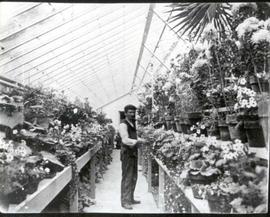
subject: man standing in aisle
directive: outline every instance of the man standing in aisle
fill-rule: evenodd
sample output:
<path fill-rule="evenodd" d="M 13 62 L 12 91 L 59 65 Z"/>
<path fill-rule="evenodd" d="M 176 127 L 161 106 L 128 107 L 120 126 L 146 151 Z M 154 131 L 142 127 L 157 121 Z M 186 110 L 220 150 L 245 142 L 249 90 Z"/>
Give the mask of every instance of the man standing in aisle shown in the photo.
<path fill-rule="evenodd" d="M 138 149 L 138 145 L 145 143 L 145 140 L 137 137 L 136 127 L 135 120 L 136 107 L 133 105 L 127 105 L 124 109 L 125 115 L 125 119 L 122 120 L 120 124 L 119 130 L 122 141 L 121 148 L 122 173 L 121 190 L 121 204 L 123 208 L 128 209 L 132 209 L 132 204 L 138 204 L 141 202 L 134 199 L 134 193 L 137 180 L 138 170 L 137 163 Z"/>

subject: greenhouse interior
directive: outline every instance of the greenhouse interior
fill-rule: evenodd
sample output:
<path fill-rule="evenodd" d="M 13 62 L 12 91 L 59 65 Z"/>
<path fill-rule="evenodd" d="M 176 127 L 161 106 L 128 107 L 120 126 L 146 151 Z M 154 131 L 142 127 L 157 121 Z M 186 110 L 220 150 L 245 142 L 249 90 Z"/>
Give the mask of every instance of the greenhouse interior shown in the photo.
<path fill-rule="evenodd" d="M 4 2 L 0 3 L 0 190 L 0 213 L 191 213 L 236 214 L 268 213 L 269 146 L 270 18 L 270 2 L 242 2 L 196 3 L 190 2 L 156 3 L 90 3 L 28 2 Z"/>

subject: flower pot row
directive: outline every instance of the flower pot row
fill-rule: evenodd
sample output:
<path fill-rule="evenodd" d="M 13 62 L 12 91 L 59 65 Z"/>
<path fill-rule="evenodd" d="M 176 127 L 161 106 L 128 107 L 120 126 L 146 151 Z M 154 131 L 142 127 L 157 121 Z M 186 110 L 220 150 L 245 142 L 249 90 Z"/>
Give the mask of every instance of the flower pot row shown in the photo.
<path fill-rule="evenodd" d="M 210 128 L 206 128 L 207 132 L 202 131 L 200 133 L 205 135 L 214 136 L 221 140 L 226 141 L 238 139 L 244 143 L 248 142 L 250 147 L 266 147 L 268 143 L 268 127 L 269 109 L 270 99 L 258 101 L 258 115 L 247 115 L 243 112 L 240 112 L 232 114 L 227 114 L 225 120 L 220 120 L 215 123 L 214 122 Z M 174 120 L 176 130 L 185 134 L 189 134 L 193 133 L 191 126 L 195 125 L 202 120 L 202 113 L 198 112 L 193 113 L 186 113 L 180 116 L 175 117 Z M 166 119 L 165 117 L 166 123 L 170 121 L 170 126 L 172 125 L 173 117 L 171 116 Z"/>

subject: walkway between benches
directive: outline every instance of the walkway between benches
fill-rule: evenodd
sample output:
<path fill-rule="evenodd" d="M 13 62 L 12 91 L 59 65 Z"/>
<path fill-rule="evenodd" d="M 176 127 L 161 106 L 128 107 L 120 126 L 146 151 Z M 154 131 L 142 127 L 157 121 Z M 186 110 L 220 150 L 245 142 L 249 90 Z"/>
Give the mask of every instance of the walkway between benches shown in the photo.
<path fill-rule="evenodd" d="M 96 204 L 84 210 L 86 212 L 101 212 L 106 213 L 104 212 L 117 213 L 158 213 L 161 211 L 157 207 L 152 194 L 148 192 L 147 187 L 147 183 L 146 178 L 141 174 L 143 173 L 139 171 L 138 175 L 138 179 L 135 192 L 135 199 L 141 201 L 141 204 L 133 205 L 133 210 L 127 210 L 121 207 L 120 196 L 121 175 L 121 171 L 120 150 L 114 150 L 113 155 L 113 159 L 112 163 L 108 166 L 108 170 L 106 171 L 102 180 L 96 186 Z"/>

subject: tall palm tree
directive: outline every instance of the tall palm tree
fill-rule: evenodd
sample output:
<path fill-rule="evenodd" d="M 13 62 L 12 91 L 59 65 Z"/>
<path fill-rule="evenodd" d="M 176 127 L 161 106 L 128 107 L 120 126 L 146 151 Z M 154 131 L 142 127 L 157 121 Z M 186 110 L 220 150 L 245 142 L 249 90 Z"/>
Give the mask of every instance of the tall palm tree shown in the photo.
<path fill-rule="evenodd" d="M 229 3 L 174 3 L 169 6 L 172 7 L 173 16 L 171 17 L 170 22 L 176 22 L 175 28 L 180 28 L 176 31 L 183 35 L 186 33 L 189 35 L 193 34 L 192 39 L 198 39 L 207 25 L 207 24 L 212 23 L 217 30 L 221 34 L 225 32 L 225 30 L 231 27 L 232 16 L 229 11 L 230 7 Z"/>

